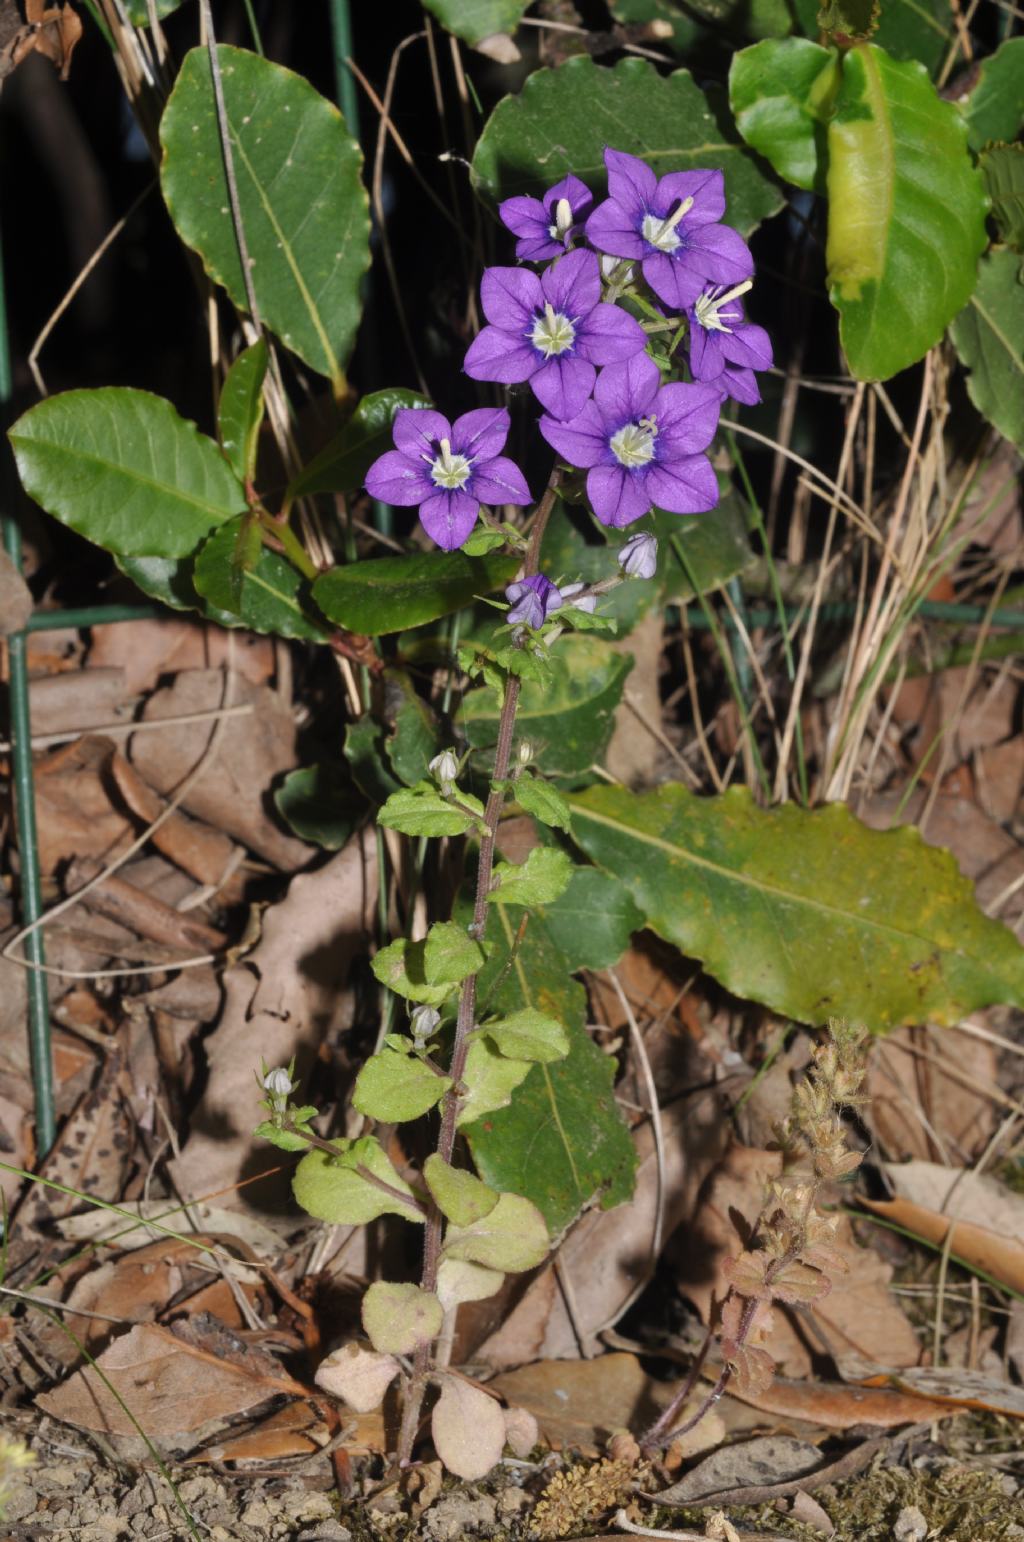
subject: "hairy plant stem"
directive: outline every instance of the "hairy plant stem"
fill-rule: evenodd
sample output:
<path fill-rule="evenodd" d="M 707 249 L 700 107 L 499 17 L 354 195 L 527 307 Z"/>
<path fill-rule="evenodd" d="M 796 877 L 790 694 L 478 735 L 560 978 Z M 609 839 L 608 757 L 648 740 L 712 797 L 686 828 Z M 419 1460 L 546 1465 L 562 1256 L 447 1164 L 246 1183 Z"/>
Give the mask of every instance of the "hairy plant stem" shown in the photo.
<path fill-rule="evenodd" d="M 473 916 L 468 931 L 476 940 L 484 939 L 488 916 L 487 897 L 491 886 L 496 835 L 507 791 L 513 738 L 521 684 L 519 676 L 508 674 L 499 722 L 491 786 L 484 813 L 484 827 L 480 839 Z M 453 1084 L 443 1100 L 437 1155 L 447 1164 L 451 1163 L 460 1103 L 460 1088 L 476 1017 L 477 977 L 475 973 L 462 982 L 449 1072 Z M 410 1464 L 431 1364 L 431 1346 L 426 1344 L 417 1349 L 405 1395 L 396 1455 L 400 1467 Z M 524 566 L 524 577 L 537 574 L 541 542 L 554 502 L 562 473 L 555 467 L 534 516 Z M 440 1258 L 443 1217 L 436 1204 L 431 1204 L 426 1220 L 421 1288 L 432 1293 L 436 1288 Z"/>

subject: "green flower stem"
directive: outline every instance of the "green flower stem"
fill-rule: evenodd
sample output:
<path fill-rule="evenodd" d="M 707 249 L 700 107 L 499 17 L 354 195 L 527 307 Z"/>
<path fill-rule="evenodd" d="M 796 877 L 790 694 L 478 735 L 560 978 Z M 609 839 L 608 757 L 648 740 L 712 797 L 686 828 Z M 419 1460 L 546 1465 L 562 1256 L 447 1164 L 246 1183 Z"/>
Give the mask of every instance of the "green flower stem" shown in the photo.
<path fill-rule="evenodd" d="M 473 918 L 468 931 L 476 940 L 483 940 L 488 918 L 487 897 L 491 886 L 496 835 L 508 788 L 514 730 L 521 683 L 518 676 L 510 674 L 506 681 L 490 787 L 480 841 Z M 450 1166 L 455 1142 L 459 1095 L 476 1014 L 477 975 L 473 973 L 462 983 L 449 1072 L 453 1084 L 443 1099 L 437 1155 Z M 431 1364 L 430 1344 L 418 1347 L 405 1396 L 397 1449 L 398 1465 L 407 1466 L 411 1461 Z M 534 516 L 524 567 L 524 577 L 538 573 L 540 547 L 562 475 L 556 465 Z M 440 1259 L 443 1217 L 436 1204 L 431 1204 L 426 1221 L 421 1289 L 435 1292 Z"/>
<path fill-rule="evenodd" d="M 261 509 L 259 516 L 261 529 L 275 541 L 279 543 L 285 555 L 307 580 L 314 581 L 319 575 L 316 567 L 288 523 L 279 521 L 266 511 Z"/>

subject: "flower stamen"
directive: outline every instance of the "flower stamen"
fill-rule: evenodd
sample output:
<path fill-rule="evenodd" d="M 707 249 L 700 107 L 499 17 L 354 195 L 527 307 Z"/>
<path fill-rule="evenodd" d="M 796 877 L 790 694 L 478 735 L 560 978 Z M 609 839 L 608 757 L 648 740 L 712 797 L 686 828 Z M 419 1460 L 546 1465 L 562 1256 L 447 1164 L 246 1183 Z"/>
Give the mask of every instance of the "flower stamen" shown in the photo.
<path fill-rule="evenodd" d="M 674 251 L 683 243 L 675 228 L 695 204 L 693 196 L 683 199 L 673 213 L 665 218 L 649 213 L 645 215 L 640 232 L 644 239 L 659 250 L 669 254 Z"/>
<path fill-rule="evenodd" d="M 432 461 L 430 476 L 435 485 L 450 490 L 461 490 L 470 478 L 471 472 L 471 461 L 461 454 L 452 454 L 449 439 L 440 439 L 439 444 L 440 454 Z"/>
<path fill-rule="evenodd" d="M 569 201 L 566 197 L 562 197 L 556 202 L 554 222 L 549 226 L 549 235 L 555 240 L 567 245 L 573 222 L 573 212 Z"/>
<path fill-rule="evenodd" d="M 609 447 L 620 464 L 627 468 L 632 468 L 647 465 L 654 457 L 657 431 L 656 420 L 653 415 L 625 425 L 609 439 Z"/>
<path fill-rule="evenodd" d="M 575 340 L 575 327 L 571 319 L 562 313 L 555 311 L 549 301 L 545 305 L 543 314 L 537 314 L 533 327 L 529 335 L 532 346 L 547 358 L 555 357 L 571 349 Z"/>
<path fill-rule="evenodd" d="M 706 330 L 714 330 L 730 333 L 732 329 L 726 322 L 734 323 L 743 321 L 742 311 L 738 309 L 733 312 L 722 313 L 722 308 L 736 298 L 752 288 L 752 280 L 748 279 L 723 293 L 713 289 L 699 297 L 694 304 L 694 313 L 696 321 Z"/>

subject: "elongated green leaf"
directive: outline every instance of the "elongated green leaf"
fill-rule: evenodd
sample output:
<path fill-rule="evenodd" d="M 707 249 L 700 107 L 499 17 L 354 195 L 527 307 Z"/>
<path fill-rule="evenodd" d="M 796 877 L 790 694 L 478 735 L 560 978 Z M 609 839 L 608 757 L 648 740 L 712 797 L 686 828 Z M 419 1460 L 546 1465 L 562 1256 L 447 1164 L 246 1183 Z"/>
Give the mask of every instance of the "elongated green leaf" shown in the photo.
<path fill-rule="evenodd" d="M 93 542 L 122 556 L 182 557 L 191 552 L 211 530 L 247 508 L 244 492 L 217 446 L 162 398 L 130 388 L 71 391 L 47 399 L 25 413 L 8 432 L 24 488 L 44 509 Z"/>
<path fill-rule="evenodd" d="M 879 1032 L 904 1023 L 950 1024 L 971 1010 L 997 1002 L 1024 1003 L 1024 950 L 1005 926 L 984 916 L 949 852 L 927 846 L 912 827 L 879 833 L 863 826 L 843 804 L 808 811 L 791 804 L 767 811 L 756 807 L 746 789 L 731 789 L 721 797 L 700 798 L 678 784 L 639 795 L 617 788 L 592 788 L 572 798 L 574 837 L 593 859 L 622 876 L 654 930 L 704 966 L 731 991 L 802 1021 L 819 1024 L 837 1015 Z"/>
<path fill-rule="evenodd" d="M 295 834 L 328 850 L 341 850 L 367 807 L 343 765 L 339 763 L 322 762 L 289 772 L 273 795 L 276 808 Z"/>
<path fill-rule="evenodd" d="M 474 596 L 489 593 L 510 583 L 521 562 L 517 557 L 492 556 L 471 559 L 460 553 L 431 553 L 367 560 L 334 569 L 322 575 L 314 585 L 314 597 L 328 618 L 354 632 L 375 636 L 403 630 L 440 618 L 471 603 Z"/>
<path fill-rule="evenodd" d="M 394 772 L 405 785 L 411 786 L 429 777 L 429 763 L 440 750 L 437 716 L 415 689 L 412 679 L 404 670 L 388 669 L 385 674 L 389 703 L 389 713 L 394 725 L 386 740 L 387 755 Z"/>
<path fill-rule="evenodd" d="M 554 70 L 542 69 L 529 76 L 520 94 L 505 98 L 492 113 L 476 146 L 471 169 L 473 184 L 484 197 L 494 200 L 525 192 L 536 195 L 570 171 L 599 194 L 606 180 L 602 151 L 607 145 L 643 158 L 660 175 L 704 166 L 722 169 L 725 179 L 728 222 L 746 234 L 781 206 L 781 194 L 741 144 L 722 130 L 688 71 L 679 70 L 664 78 L 646 61 L 630 57 L 607 69 L 585 57 L 576 57 Z"/>
<path fill-rule="evenodd" d="M 221 391 L 218 408 L 218 434 L 222 448 L 239 481 L 254 477 L 259 431 L 264 412 L 263 388 L 268 362 L 268 353 L 266 341 L 262 338 L 239 355 L 230 368 Z"/>
<path fill-rule="evenodd" d="M 1024 120 L 1024 37 L 1005 40 L 992 56 L 982 62 L 979 79 L 971 92 L 963 109 L 971 147 L 977 151 L 990 141 L 1012 141 L 1018 133 Z"/>
<path fill-rule="evenodd" d="M 618 878 L 595 867 L 576 867 L 564 893 L 552 904 L 541 906 L 530 924 L 542 924 L 547 934 L 564 956 L 568 969 L 600 969 L 614 966 L 628 947 L 631 935 L 643 927 L 644 917 L 625 884 Z"/>
<path fill-rule="evenodd" d="M 195 610 L 208 619 L 230 627 L 237 624 L 237 617 L 229 612 L 222 612 L 198 595 L 193 582 L 194 557 L 190 555 L 180 558 L 148 557 L 115 557 L 116 566 L 126 576 L 131 579 L 144 594 L 175 610 Z"/>
<path fill-rule="evenodd" d="M 1018 141 L 1011 144 L 995 144 L 985 149 L 978 160 L 991 205 L 992 218 L 998 228 L 999 239 L 1018 252 L 1024 252 L 1024 143 Z"/>
<path fill-rule="evenodd" d="M 263 320 L 295 354 L 341 389 L 360 314 L 359 285 L 369 262 L 369 225 L 366 194 L 360 179 L 362 156 L 339 111 L 304 78 L 256 54 L 222 44 L 218 49 L 233 161 L 253 287 Z M 199 254 L 208 273 L 244 311 L 248 303 L 227 187 L 207 50 L 199 47 L 187 54 L 161 121 L 163 193 L 178 233 Z"/>
<path fill-rule="evenodd" d="M 734 55 L 730 68 L 729 81 L 730 104 L 740 131 L 747 143 L 768 160 L 780 176 L 802 188 L 825 192 L 827 122 L 839 83 L 840 68 L 838 50 L 824 48 L 802 37 L 763 41 Z"/>
<path fill-rule="evenodd" d="M 386 758 L 384 729 L 368 712 L 365 716 L 346 726 L 343 753 L 351 769 L 352 776 L 357 786 L 373 804 L 382 804 L 402 786 L 391 772 Z"/>
<path fill-rule="evenodd" d="M 951 336 L 959 357 L 968 369 L 968 392 L 979 411 L 1019 448 L 1024 449 L 1024 287 L 1018 279 L 1022 260 L 1016 252 L 991 250 L 982 260 L 977 287 L 967 306 L 951 325 Z"/>
<path fill-rule="evenodd" d="M 511 34 L 517 29 L 522 16 L 533 0 L 422 0 L 425 9 L 435 16 L 444 28 L 473 46 L 497 34 Z"/>
<path fill-rule="evenodd" d="M 288 490 L 289 498 L 324 492 L 346 493 L 359 489 L 372 462 L 392 446 L 391 425 L 398 409 L 430 406 L 429 400 L 417 392 L 400 388 L 389 388 L 363 396 L 345 425 L 294 479 Z"/>
<path fill-rule="evenodd" d="M 150 21 L 150 11 L 149 0 L 125 0 L 125 9 L 130 21 L 135 26 L 148 26 Z M 159 19 L 163 19 L 181 6 L 184 0 L 155 0 L 155 10 Z"/>
<path fill-rule="evenodd" d="M 575 776 L 587 771 L 605 749 L 614 724 L 614 711 L 620 700 L 626 676 L 632 666 L 632 656 L 615 652 L 605 641 L 589 636 L 568 636 L 561 639 L 552 657 L 550 679 L 542 684 L 528 680 L 523 684 L 517 716 L 517 730 L 532 743 L 538 765 L 550 775 Z M 486 686 L 465 695 L 459 720 L 471 745 L 488 749 L 496 743 L 501 704 L 498 692 Z"/>
<path fill-rule="evenodd" d="M 233 584 L 232 558 L 241 521 L 240 517 L 224 525 L 206 541 L 195 561 L 192 579 L 197 592 L 220 611 L 233 615 L 232 625 L 283 637 L 325 642 L 330 630 L 303 606 L 302 597 L 309 585 L 285 558 L 261 545 L 254 566 L 236 575 L 241 581 L 237 596 Z"/>
<path fill-rule="evenodd" d="M 941 100 L 920 65 L 896 62 L 876 45 L 862 44 L 845 54 L 835 114 L 829 125 L 829 222 L 827 256 L 831 299 L 840 313 L 840 335 L 852 372 L 862 380 L 886 379 L 920 359 L 939 340 L 949 322 L 966 303 L 975 284 L 977 259 L 985 245 L 985 200 L 981 179 L 967 152 L 965 125 L 953 105 Z"/>

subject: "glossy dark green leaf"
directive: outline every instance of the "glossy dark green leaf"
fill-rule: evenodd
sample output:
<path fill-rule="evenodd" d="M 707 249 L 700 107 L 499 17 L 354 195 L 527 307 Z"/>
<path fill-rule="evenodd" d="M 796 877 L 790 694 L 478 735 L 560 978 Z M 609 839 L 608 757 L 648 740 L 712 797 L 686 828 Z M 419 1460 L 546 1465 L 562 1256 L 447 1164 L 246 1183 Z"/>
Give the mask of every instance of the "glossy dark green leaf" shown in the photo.
<path fill-rule="evenodd" d="M 218 435 L 222 449 L 237 477 L 242 481 L 254 477 L 259 433 L 264 411 L 263 388 L 268 362 L 267 344 L 262 338 L 239 355 L 230 368 L 221 391 L 218 407 Z"/>
<path fill-rule="evenodd" d="M 401 388 L 389 388 L 363 396 L 345 425 L 293 480 L 288 489 L 289 498 L 325 492 L 349 493 L 361 487 L 367 471 L 375 459 L 392 447 L 391 425 L 398 409 L 430 406 L 429 400 L 419 393 Z"/>
<path fill-rule="evenodd" d="M 754 560 L 747 523 L 747 507 L 744 498 L 720 477 L 721 497 L 718 507 L 706 514 L 681 516 L 656 509 L 650 517 L 652 529 L 659 541 L 659 574 L 664 595 L 675 599 L 688 600 L 716 589 L 744 572 Z"/>
<path fill-rule="evenodd" d="M 547 774 L 574 777 L 589 770 L 604 752 L 614 726 L 614 717 L 632 661 L 632 656 L 616 652 L 608 643 L 590 636 L 568 636 L 561 638 L 552 656 L 550 679 L 542 684 L 528 680 L 523 683 L 517 717 L 517 732 L 532 743 L 538 766 Z M 499 693 L 488 686 L 466 693 L 458 720 L 471 746 L 487 750 L 496 743 L 501 704 Z"/>
<path fill-rule="evenodd" d="M 930 73 L 934 74 L 948 52 L 954 34 L 948 0 L 880 0 L 878 24 L 873 41 L 897 59 L 914 59 L 924 64 Z M 821 0 L 791 0 L 800 28 L 808 37 L 816 40 L 820 32 Z"/>
<path fill-rule="evenodd" d="M 411 677 L 403 671 L 387 670 L 386 677 L 389 700 L 389 714 L 394 724 L 386 739 L 386 750 L 393 772 L 408 787 L 429 777 L 429 763 L 439 751 L 439 729 L 435 713 L 416 691 Z"/>
<path fill-rule="evenodd" d="M 609 0 L 608 8 L 615 19 L 626 31 L 627 37 L 643 46 L 656 46 L 661 50 L 685 57 L 702 35 L 702 24 L 698 17 L 667 0 Z"/>
<path fill-rule="evenodd" d="M 340 764 L 323 762 L 289 772 L 281 785 L 274 792 L 274 803 L 280 815 L 299 838 L 330 850 L 341 850 L 365 811 L 365 803 L 354 785 L 346 768 Z"/>
<path fill-rule="evenodd" d="M 193 579 L 196 590 L 222 612 L 233 614 L 233 625 L 282 637 L 324 642 L 329 631 L 317 618 L 312 606 L 307 609 L 303 599 L 309 584 L 286 559 L 260 544 L 254 567 L 241 572 L 239 591 L 232 584 L 232 561 L 237 535 L 242 522 L 240 517 L 223 526 L 205 542 L 195 561 Z"/>
<path fill-rule="evenodd" d="M 1017 135 L 1024 120 L 1024 38 L 1018 37 L 1005 40 L 993 54 L 982 62 L 979 77 L 972 89 L 963 110 L 968 129 L 969 144 L 977 151 L 991 141 L 1012 141 Z"/>
<path fill-rule="evenodd" d="M 374 637 L 430 622 L 468 605 L 475 596 L 493 592 L 511 581 L 521 562 L 517 557 L 493 556 L 471 559 L 459 553 L 431 552 L 362 561 L 333 569 L 317 579 L 313 591 L 316 602 L 331 621 L 354 632 Z"/>
<path fill-rule="evenodd" d="M 571 170 L 599 195 L 606 181 L 602 150 L 608 145 L 643 158 L 660 175 L 709 165 L 723 170 L 728 203 L 726 220 L 746 234 L 781 206 L 781 193 L 739 141 L 719 125 L 705 97 L 686 69 L 662 77 L 647 60 L 625 58 L 611 68 L 595 64 L 590 58 L 576 56 L 555 70 L 542 69 L 529 76 L 520 94 L 504 98 L 491 115 L 478 141 L 471 168 L 474 186 L 484 196 L 493 201 L 521 193 L 537 195 Z"/>
<path fill-rule="evenodd" d="M 992 250 L 982 259 L 977 286 L 967 306 L 953 322 L 950 333 L 959 357 L 968 369 L 967 391 L 980 412 L 1009 440 L 1024 451 L 1024 285 L 1020 283 L 1021 254 L 1007 250 Z"/>
<path fill-rule="evenodd" d="M 1017 142 L 1011 144 L 996 144 L 983 151 L 979 159 L 979 165 L 991 204 L 991 213 L 999 233 L 999 239 L 1017 252 L 1024 252 L 1024 144 Z"/>
<path fill-rule="evenodd" d="M 938 340 L 969 298 L 976 280 L 977 260 L 986 243 L 984 189 L 968 153 L 963 119 L 952 104 L 941 100 L 920 64 L 896 62 L 874 44 L 862 44 L 845 54 L 835 113 L 829 125 L 827 258 L 831 299 L 840 313 L 840 336 L 852 373 L 861 380 L 885 380 L 920 359 Z"/>
<path fill-rule="evenodd" d="M 802 38 L 789 38 L 782 41 L 763 41 L 734 55 L 729 72 L 730 103 L 738 128 L 748 144 L 769 161 L 780 176 L 800 187 L 824 193 L 827 156 L 827 123 L 839 82 L 839 53 Z"/>
<path fill-rule="evenodd" d="M 402 785 L 392 773 L 386 753 L 385 731 L 370 714 L 346 726 L 343 753 L 351 769 L 353 779 L 358 787 L 374 805 L 383 804 Z"/>
<path fill-rule="evenodd" d="M 8 432 L 24 489 L 48 512 L 96 544 L 121 556 L 183 557 L 192 551 L 212 529 L 246 510 L 245 494 L 217 445 L 186 420 L 163 398 L 130 388 L 70 391 L 44 400 L 24 414 Z"/>
<path fill-rule="evenodd" d="M 718 797 L 699 797 L 678 784 L 668 784 L 640 795 L 623 788 L 595 787 L 572 797 L 574 838 L 592 858 L 623 879 L 655 931 L 704 965 L 730 992 L 800 1021 L 821 1025 L 834 1015 L 879 1032 L 906 1023 L 949 1024 L 983 1005 L 1024 1002 L 1024 950 L 1007 927 L 983 915 L 950 853 L 927 845 L 913 827 L 879 832 L 862 825 L 843 804 L 807 810 L 793 804 L 761 810 L 742 787 Z"/>
<path fill-rule="evenodd" d="M 359 285 L 369 262 L 368 199 L 361 180 L 362 155 L 337 108 L 301 76 L 249 51 L 219 44 L 218 55 L 242 220 L 250 261 L 250 275 L 263 321 L 312 369 L 328 377 L 340 392 L 360 313 Z M 179 236 L 200 255 L 207 272 L 243 311 L 249 306 L 227 187 L 207 49 L 197 47 L 187 54 L 161 120 L 161 187 Z"/>
<path fill-rule="evenodd" d="M 227 612 L 218 612 L 196 592 L 192 578 L 194 558 L 190 555 L 182 558 L 144 557 L 115 557 L 116 566 L 126 577 L 130 578 L 145 595 L 176 610 L 194 610 L 223 625 L 232 625 L 237 618 Z"/>
<path fill-rule="evenodd" d="M 421 0 L 424 6 L 446 30 L 474 46 L 498 34 L 511 34 L 515 32 L 524 13 L 533 0 Z"/>

